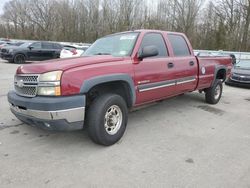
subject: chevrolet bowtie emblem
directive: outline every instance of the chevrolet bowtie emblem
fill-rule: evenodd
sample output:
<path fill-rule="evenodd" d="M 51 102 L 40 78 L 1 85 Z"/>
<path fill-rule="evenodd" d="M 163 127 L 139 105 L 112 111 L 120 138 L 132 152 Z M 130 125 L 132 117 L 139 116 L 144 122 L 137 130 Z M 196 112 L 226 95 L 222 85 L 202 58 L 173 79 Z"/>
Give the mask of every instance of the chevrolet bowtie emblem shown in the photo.
<path fill-rule="evenodd" d="M 24 83 L 23 80 L 18 80 L 16 84 L 17 84 L 17 86 L 21 88 L 24 87 Z"/>

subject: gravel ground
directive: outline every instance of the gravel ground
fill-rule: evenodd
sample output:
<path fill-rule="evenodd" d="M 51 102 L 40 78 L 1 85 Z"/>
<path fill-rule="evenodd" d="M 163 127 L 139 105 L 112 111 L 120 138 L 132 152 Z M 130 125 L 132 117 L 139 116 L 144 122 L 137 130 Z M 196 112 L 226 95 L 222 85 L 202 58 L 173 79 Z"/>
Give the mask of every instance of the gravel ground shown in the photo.
<path fill-rule="evenodd" d="M 250 187 L 250 90 L 225 86 L 222 99 L 216 106 L 207 105 L 204 101 L 204 95 L 197 92 L 187 94 L 157 103 L 129 114 L 129 120 L 126 132 L 122 139 L 116 144 L 110 147 L 104 147 L 96 145 L 90 141 L 85 131 L 62 133 L 51 132 L 38 129 L 22 123 L 13 116 L 9 110 L 6 94 L 13 87 L 13 76 L 18 65 L 7 63 L 0 60 L 0 187 L 7 187 L 176 187 L 229 188 Z"/>

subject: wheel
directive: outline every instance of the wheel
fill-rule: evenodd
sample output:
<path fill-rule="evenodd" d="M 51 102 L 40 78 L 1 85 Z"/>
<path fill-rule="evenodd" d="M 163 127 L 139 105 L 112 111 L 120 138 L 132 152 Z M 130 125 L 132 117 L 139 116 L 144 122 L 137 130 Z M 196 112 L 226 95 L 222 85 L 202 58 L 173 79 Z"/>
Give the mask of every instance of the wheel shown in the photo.
<path fill-rule="evenodd" d="M 98 97 L 91 103 L 89 108 L 87 111 L 87 115 L 86 119 L 87 129 L 89 136 L 95 143 L 102 145 L 109 146 L 115 143 L 120 140 L 124 133 L 126 128 L 128 115 L 128 111 L 126 103 L 124 99 L 120 96 L 116 94 L 105 94 Z"/>
<path fill-rule="evenodd" d="M 207 103 L 212 104 L 217 104 L 219 101 L 221 97 L 223 88 L 222 83 L 222 81 L 218 79 L 214 82 L 213 86 L 205 90 L 205 98 Z"/>
<path fill-rule="evenodd" d="M 16 55 L 15 55 L 14 59 L 14 63 L 18 64 L 22 64 L 25 63 L 25 56 L 22 54 L 18 54 Z"/>

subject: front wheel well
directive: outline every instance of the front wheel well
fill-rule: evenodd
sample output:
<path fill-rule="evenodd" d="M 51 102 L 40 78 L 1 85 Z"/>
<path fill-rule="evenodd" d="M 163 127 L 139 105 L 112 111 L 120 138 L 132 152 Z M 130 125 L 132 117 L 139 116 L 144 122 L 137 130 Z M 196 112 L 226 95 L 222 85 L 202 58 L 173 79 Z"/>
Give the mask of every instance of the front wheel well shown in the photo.
<path fill-rule="evenodd" d="M 128 107 L 129 108 L 133 106 L 133 98 L 131 93 L 131 89 L 128 83 L 124 81 L 113 81 L 111 82 L 103 83 L 92 87 L 87 93 L 86 95 L 87 97 L 87 106 L 88 106 L 99 96 L 108 93 L 112 93 L 117 94 L 124 98 Z"/>

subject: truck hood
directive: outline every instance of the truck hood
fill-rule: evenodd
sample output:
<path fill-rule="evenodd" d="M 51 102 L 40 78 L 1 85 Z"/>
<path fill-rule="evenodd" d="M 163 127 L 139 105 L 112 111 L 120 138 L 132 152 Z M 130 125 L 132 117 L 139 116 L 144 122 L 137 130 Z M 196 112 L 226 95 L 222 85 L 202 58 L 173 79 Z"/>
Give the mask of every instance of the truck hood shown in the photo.
<path fill-rule="evenodd" d="M 52 71 L 60 70 L 64 71 L 73 68 L 81 66 L 83 66 L 95 64 L 110 62 L 122 61 L 125 58 L 121 57 L 116 57 L 104 55 L 101 55 L 97 56 L 85 56 L 73 58 L 61 59 L 45 61 L 37 63 L 33 63 L 28 65 L 24 65 L 17 68 L 17 74 L 39 74 Z"/>

